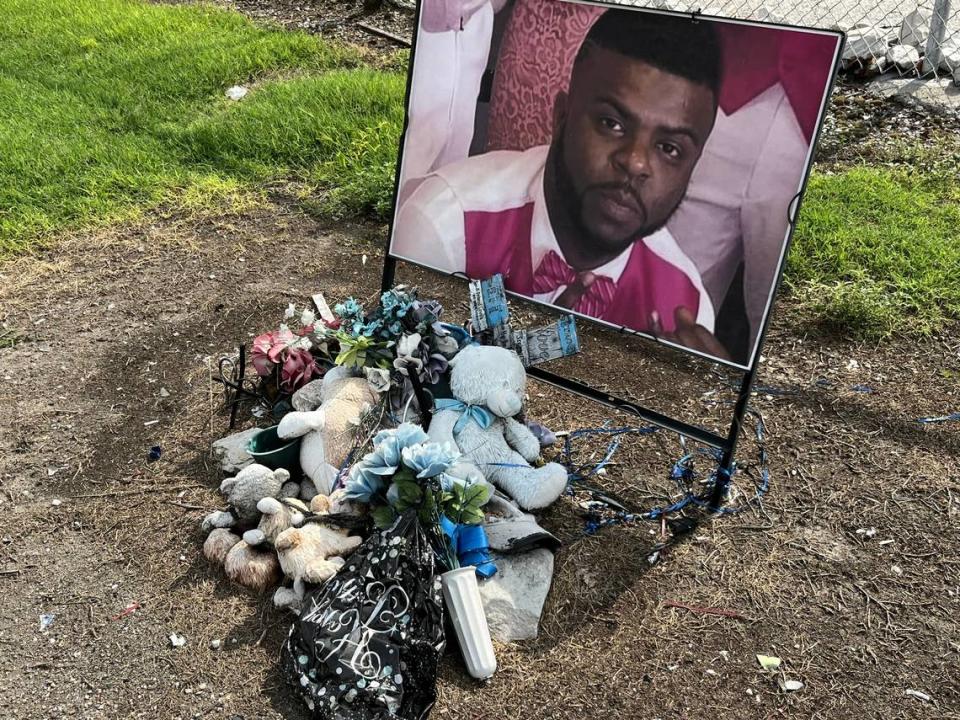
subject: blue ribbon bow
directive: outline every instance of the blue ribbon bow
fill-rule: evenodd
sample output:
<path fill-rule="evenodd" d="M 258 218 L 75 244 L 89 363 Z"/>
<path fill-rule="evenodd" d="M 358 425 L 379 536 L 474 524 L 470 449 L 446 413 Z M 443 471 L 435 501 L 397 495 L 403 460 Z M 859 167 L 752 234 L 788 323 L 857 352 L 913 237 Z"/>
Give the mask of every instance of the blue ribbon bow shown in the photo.
<path fill-rule="evenodd" d="M 450 539 L 462 567 L 473 565 L 478 576 L 485 579 L 493 576 L 497 571 L 496 565 L 491 561 L 489 544 L 483 525 L 456 524 L 443 514 L 440 518 L 440 526 L 443 531 Z"/>
<path fill-rule="evenodd" d="M 469 405 L 459 400 L 450 398 L 443 398 L 435 401 L 435 406 L 438 411 L 443 410 L 453 410 L 461 413 L 460 417 L 455 424 L 453 432 L 457 435 L 461 431 L 468 421 L 473 420 L 477 425 L 483 429 L 489 428 L 495 418 L 489 410 L 482 406 L 476 405 Z"/>

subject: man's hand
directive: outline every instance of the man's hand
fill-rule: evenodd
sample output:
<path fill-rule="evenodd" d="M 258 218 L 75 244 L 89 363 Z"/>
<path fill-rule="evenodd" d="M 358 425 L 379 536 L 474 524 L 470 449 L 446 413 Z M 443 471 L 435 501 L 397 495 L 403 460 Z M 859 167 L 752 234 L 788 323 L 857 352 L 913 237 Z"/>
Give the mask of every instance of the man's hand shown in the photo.
<path fill-rule="evenodd" d="M 694 316 L 688 308 L 679 305 L 674 312 L 674 317 L 676 328 L 672 333 L 664 332 L 660 319 L 659 313 L 655 311 L 651 313 L 650 320 L 651 333 L 658 338 L 672 342 L 714 357 L 730 361 L 732 359 L 726 350 L 712 333 L 702 326 L 697 324 Z"/>

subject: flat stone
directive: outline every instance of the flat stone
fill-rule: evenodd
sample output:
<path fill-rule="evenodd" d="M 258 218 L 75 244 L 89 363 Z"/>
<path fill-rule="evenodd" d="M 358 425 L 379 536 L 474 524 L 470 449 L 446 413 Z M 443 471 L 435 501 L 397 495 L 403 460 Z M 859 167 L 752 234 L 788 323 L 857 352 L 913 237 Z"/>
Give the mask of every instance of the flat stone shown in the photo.
<path fill-rule="evenodd" d="M 323 380 L 319 379 L 308 383 L 294 393 L 292 400 L 292 404 L 295 410 L 302 412 L 310 412 L 315 410 L 321 406 L 322 402 L 322 396 Z"/>
<path fill-rule="evenodd" d="M 890 42 L 894 35 L 888 31 L 877 28 L 866 28 L 858 27 L 849 31 L 846 44 L 844 48 L 842 58 L 845 63 L 850 63 L 858 61 L 865 62 L 873 60 L 885 59 Z"/>
<path fill-rule="evenodd" d="M 525 553 L 506 555 L 490 553 L 497 567 L 497 573 L 491 579 L 479 581 L 479 589 L 491 635 L 494 639 L 504 642 L 533 639 L 537 637 L 542 610 L 551 584 L 554 566 L 554 555 L 548 549 L 539 548 Z"/>
<path fill-rule="evenodd" d="M 931 12 L 918 9 L 909 14 L 903 19 L 900 30 L 898 39 L 901 44 L 912 46 L 918 49 L 924 49 L 927 43 L 931 27 Z"/>
<path fill-rule="evenodd" d="M 942 58 L 940 64 L 939 69 L 951 74 L 960 81 L 960 40 L 955 37 L 947 40 L 940 47 Z"/>
<path fill-rule="evenodd" d="M 920 54 L 916 47 L 908 45 L 894 45 L 888 49 L 886 58 L 888 62 L 896 66 L 898 70 L 905 73 L 915 71 L 920 63 Z"/>
<path fill-rule="evenodd" d="M 259 428 L 252 428 L 247 430 L 224 437 L 214 442 L 212 446 L 212 452 L 215 460 L 219 462 L 223 471 L 228 475 L 232 475 L 252 463 L 253 459 L 246 450 L 247 445 L 253 436 L 259 432 Z"/>

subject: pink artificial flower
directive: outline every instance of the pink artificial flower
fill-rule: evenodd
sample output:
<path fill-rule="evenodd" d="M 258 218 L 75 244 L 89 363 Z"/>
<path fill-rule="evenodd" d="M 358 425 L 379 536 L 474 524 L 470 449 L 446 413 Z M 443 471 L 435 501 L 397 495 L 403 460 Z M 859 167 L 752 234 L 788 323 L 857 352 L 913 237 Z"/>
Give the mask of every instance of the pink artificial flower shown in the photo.
<path fill-rule="evenodd" d="M 274 345 L 274 333 L 270 332 L 258 336 L 253 341 L 251 354 L 253 366 L 260 377 L 267 377 L 271 374 L 274 364 L 267 354 Z"/>
<path fill-rule="evenodd" d="M 282 363 L 288 344 L 297 338 L 289 329 L 283 329 L 262 334 L 254 339 L 251 356 L 254 367 L 258 375 L 262 377 L 268 377 L 272 372 L 275 365 Z"/>
<path fill-rule="evenodd" d="M 310 352 L 302 349 L 296 350 L 290 349 L 287 353 L 282 365 L 280 386 L 283 391 L 291 394 L 307 383 L 320 372 Z"/>

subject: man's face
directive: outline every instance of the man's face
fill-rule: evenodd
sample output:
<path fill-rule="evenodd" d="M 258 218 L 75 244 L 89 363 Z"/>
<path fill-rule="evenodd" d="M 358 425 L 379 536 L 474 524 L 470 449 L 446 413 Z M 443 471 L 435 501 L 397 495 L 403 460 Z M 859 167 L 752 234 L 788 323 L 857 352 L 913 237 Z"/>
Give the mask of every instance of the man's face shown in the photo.
<path fill-rule="evenodd" d="M 576 223 L 598 250 L 619 251 L 641 236 L 647 236 L 664 225 L 683 198 L 692 172 L 714 124 L 715 102 L 711 89 L 612 51 L 594 47 L 577 65 L 568 95 L 558 95 L 554 118 L 554 140 L 557 186 Z"/>

